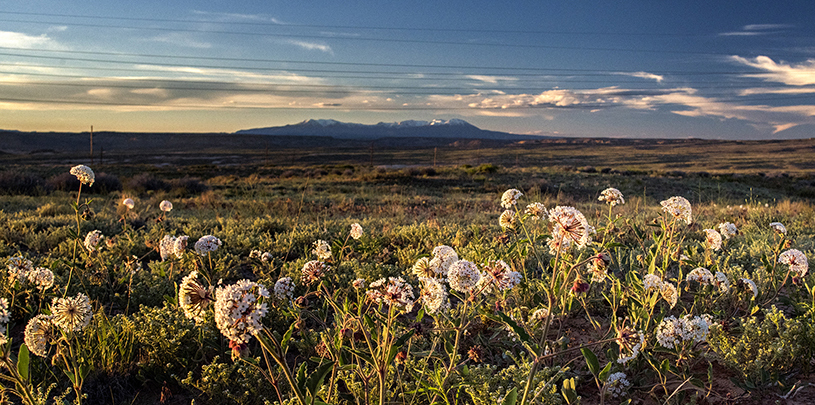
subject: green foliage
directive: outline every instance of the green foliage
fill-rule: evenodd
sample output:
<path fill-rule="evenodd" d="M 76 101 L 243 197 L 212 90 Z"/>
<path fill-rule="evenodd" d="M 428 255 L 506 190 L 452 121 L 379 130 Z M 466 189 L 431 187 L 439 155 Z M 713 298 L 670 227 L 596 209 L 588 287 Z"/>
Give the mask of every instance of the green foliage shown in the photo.
<path fill-rule="evenodd" d="M 518 359 L 519 363 L 502 368 L 488 364 L 469 367 L 468 375 L 462 378 L 466 385 L 465 391 L 470 397 L 475 405 L 489 405 L 502 403 L 513 390 L 519 391 L 523 389 L 530 372 L 531 362 L 522 357 Z M 564 404 L 564 399 L 559 391 L 568 370 L 557 367 L 545 367 L 538 370 L 533 380 L 531 388 L 535 399 L 529 404 Z"/>
<path fill-rule="evenodd" d="M 184 386 L 200 391 L 206 398 L 209 403 L 220 404 L 258 405 L 276 402 L 278 397 L 274 389 L 258 369 L 258 365 L 262 362 L 262 358 L 251 358 L 233 362 L 222 362 L 218 355 L 208 363 L 202 366 L 199 376 L 191 371 L 179 382 Z"/>

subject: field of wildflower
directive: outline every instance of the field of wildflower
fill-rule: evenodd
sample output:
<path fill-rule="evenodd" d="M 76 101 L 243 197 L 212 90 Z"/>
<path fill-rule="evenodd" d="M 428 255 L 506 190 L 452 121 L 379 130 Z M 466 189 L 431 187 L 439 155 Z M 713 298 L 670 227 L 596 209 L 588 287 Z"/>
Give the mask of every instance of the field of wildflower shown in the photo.
<path fill-rule="evenodd" d="M 813 257 L 815 208 L 794 186 L 796 179 L 766 180 L 687 175 L 677 177 L 599 172 L 581 173 L 493 166 L 379 169 L 348 165 L 317 168 L 244 168 L 227 175 L 202 166 L 159 170 L 105 166 L 106 173 L 84 165 L 6 171 L 0 178 L 8 184 L 0 198 L 0 260 L 0 323 L 2 402 L 30 404 L 508 404 L 651 404 L 810 403 L 815 397 L 811 368 L 815 344 L 815 282 L 808 271 L 808 257 Z"/>

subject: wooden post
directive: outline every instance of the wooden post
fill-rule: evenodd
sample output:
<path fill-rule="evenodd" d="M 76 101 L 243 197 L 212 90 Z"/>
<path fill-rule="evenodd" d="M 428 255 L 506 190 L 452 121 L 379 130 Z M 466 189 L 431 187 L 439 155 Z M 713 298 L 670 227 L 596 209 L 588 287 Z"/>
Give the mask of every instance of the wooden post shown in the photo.
<path fill-rule="evenodd" d="M 371 142 L 370 153 L 370 167 L 373 167 L 373 160 L 374 146 L 374 142 Z"/>
<path fill-rule="evenodd" d="M 434 147 L 433 167 L 435 168 L 437 164 L 437 147 Z"/>
<path fill-rule="evenodd" d="M 93 127 L 91 124 L 90 131 L 90 152 L 91 164 L 92 166 L 94 162 L 93 149 Z"/>

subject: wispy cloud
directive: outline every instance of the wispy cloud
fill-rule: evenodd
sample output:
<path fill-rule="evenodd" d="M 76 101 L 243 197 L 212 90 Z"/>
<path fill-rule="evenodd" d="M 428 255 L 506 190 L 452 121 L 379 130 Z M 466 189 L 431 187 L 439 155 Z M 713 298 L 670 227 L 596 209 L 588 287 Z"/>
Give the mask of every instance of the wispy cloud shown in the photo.
<path fill-rule="evenodd" d="M 517 81 L 518 79 L 514 77 L 504 76 L 500 76 L 478 75 L 467 75 L 466 77 L 470 79 L 486 83 L 494 84 L 498 84 L 499 81 Z"/>
<path fill-rule="evenodd" d="M 159 42 L 184 47 L 202 49 L 208 49 L 212 47 L 212 43 L 197 40 L 187 33 L 169 33 L 149 38 L 155 42 Z"/>
<path fill-rule="evenodd" d="M 750 24 L 742 27 L 742 30 L 738 31 L 723 32 L 718 35 L 722 36 L 752 36 L 765 35 L 777 33 L 794 27 L 793 25 L 787 24 Z"/>
<path fill-rule="evenodd" d="M 752 77 L 760 77 L 766 81 L 782 83 L 787 85 L 802 86 L 815 84 L 815 59 L 809 59 L 803 63 L 793 65 L 788 63 L 780 62 L 777 63 L 767 56 L 758 56 L 752 59 L 732 55 L 731 60 L 737 63 L 758 69 L 767 73 L 754 74 L 748 75 Z"/>
<path fill-rule="evenodd" d="M 192 10 L 193 15 L 203 16 L 210 19 L 214 19 L 222 21 L 245 21 L 268 22 L 284 25 L 285 24 L 276 18 L 261 14 L 249 14 L 235 13 L 213 12 L 198 10 Z"/>
<path fill-rule="evenodd" d="M 300 47 L 307 50 L 316 50 L 328 53 L 333 54 L 333 52 L 330 46 L 323 44 L 316 43 L 297 40 L 287 40 L 286 43 Z"/>
<path fill-rule="evenodd" d="M 653 80 L 660 83 L 664 80 L 664 76 L 650 73 L 642 71 L 638 72 L 619 72 L 615 74 L 634 77 Z"/>

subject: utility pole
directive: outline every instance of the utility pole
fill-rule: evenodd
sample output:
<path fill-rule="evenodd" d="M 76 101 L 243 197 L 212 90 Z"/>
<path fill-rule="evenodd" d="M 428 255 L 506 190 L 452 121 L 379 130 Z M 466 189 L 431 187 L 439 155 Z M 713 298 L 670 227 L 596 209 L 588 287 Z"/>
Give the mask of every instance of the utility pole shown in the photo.
<path fill-rule="evenodd" d="M 90 131 L 90 151 L 91 165 L 95 164 L 94 163 L 93 148 L 93 127 L 91 124 Z"/>
<path fill-rule="evenodd" d="M 437 147 L 434 147 L 433 167 L 436 167 L 437 163 Z"/>
<path fill-rule="evenodd" d="M 371 142 L 370 153 L 370 167 L 373 167 L 373 162 L 374 146 L 374 142 Z"/>

